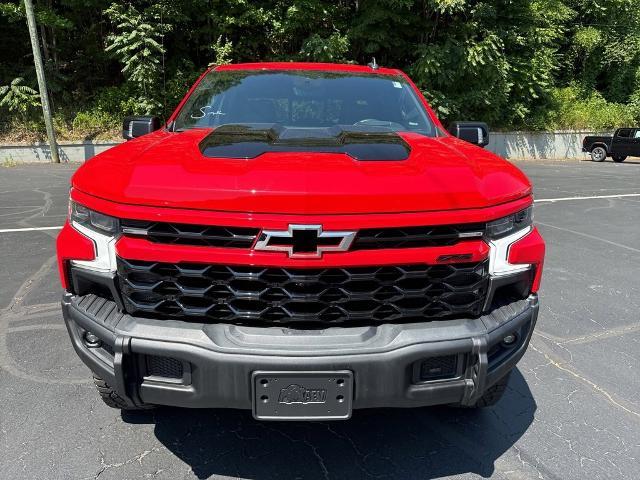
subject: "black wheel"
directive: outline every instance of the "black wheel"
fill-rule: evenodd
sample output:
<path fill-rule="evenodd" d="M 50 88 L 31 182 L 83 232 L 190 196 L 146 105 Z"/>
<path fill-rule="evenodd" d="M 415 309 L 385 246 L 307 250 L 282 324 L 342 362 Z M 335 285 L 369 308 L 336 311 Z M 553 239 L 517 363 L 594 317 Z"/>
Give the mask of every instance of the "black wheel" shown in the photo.
<path fill-rule="evenodd" d="M 594 162 L 601 162 L 605 160 L 607 156 L 607 153 L 605 148 L 600 146 L 595 146 L 591 151 L 591 157 Z"/>
<path fill-rule="evenodd" d="M 627 157 L 628 156 L 614 156 L 612 157 L 614 161 L 615 162 L 619 163 L 624 161 Z"/>
<path fill-rule="evenodd" d="M 103 379 L 93 374 L 94 383 L 101 398 L 108 407 L 129 411 L 146 410 L 154 407 L 151 406 L 137 407 L 128 405 L 125 400 L 114 391 L 110 385 L 106 383 Z"/>

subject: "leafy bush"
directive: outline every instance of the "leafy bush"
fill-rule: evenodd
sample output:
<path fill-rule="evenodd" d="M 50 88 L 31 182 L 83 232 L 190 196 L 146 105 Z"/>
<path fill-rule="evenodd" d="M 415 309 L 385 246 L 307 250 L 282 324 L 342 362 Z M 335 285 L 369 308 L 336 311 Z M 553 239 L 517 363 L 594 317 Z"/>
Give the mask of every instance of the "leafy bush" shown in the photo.
<path fill-rule="evenodd" d="M 109 87 L 99 90 L 93 100 L 88 106 L 74 114 L 69 115 L 71 119 L 67 127 L 72 136 L 86 138 L 114 137 L 119 135 L 122 121 L 125 116 L 139 113 L 134 90 L 129 84 L 116 87 Z"/>
<path fill-rule="evenodd" d="M 134 114 L 136 109 L 131 105 L 132 99 L 135 95 L 135 89 L 128 84 L 120 86 L 115 86 L 103 88 L 98 90 L 93 100 L 88 106 L 88 110 L 109 114 L 122 116 Z"/>
<path fill-rule="evenodd" d="M 306 40 L 301 50 L 301 54 L 306 60 L 322 62 L 344 62 L 349 49 L 349 41 L 348 37 L 335 32 L 328 37 L 323 39 L 319 34 L 314 34 Z"/>
<path fill-rule="evenodd" d="M 542 126 L 552 129 L 591 129 L 598 130 L 611 129 L 623 126 L 631 126 L 636 123 L 637 113 L 633 105 L 627 105 L 618 103 L 608 102 L 598 91 L 591 91 L 585 92 L 575 86 L 572 86 L 553 90 L 551 108 Z"/>
<path fill-rule="evenodd" d="M 122 118 L 100 111 L 83 111 L 77 113 L 71 124 L 75 134 L 85 137 L 93 137 L 100 133 L 111 131 L 118 128 L 122 122 Z"/>
<path fill-rule="evenodd" d="M 30 110 L 40 105 L 39 94 L 32 88 L 24 84 L 24 80 L 21 76 L 11 80 L 10 85 L 0 86 L 0 107 L 5 108 L 10 112 L 14 112 L 19 114 L 24 117 Z"/>

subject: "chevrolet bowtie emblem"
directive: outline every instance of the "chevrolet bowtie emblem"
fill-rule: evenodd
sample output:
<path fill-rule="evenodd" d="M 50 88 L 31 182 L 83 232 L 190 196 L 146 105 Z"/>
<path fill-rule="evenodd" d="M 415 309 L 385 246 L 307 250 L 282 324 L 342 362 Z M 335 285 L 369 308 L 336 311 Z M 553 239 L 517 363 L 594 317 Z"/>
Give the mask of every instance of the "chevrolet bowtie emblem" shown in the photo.
<path fill-rule="evenodd" d="M 321 258 L 324 252 L 343 252 L 348 250 L 356 235 L 356 231 L 323 231 L 322 225 L 289 225 L 288 230 L 263 230 L 253 249 L 257 250 L 286 252 L 291 258 Z"/>

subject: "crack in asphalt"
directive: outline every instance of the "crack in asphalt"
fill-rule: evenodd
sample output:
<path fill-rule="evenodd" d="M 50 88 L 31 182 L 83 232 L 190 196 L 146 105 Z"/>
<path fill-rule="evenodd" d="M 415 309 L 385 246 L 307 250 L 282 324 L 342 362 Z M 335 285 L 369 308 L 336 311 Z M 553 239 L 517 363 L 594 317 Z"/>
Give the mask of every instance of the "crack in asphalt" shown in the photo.
<path fill-rule="evenodd" d="M 640 413 L 627 407 L 616 400 L 612 394 L 602 387 L 571 368 L 564 366 L 564 364 L 554 359 L 548 354 L 537 347 L 531 341 L 529 348 L 544 356 L 548 363 L 543 366 L 546 366 L 550 365 L 569 374 L 605 397 L 610 404 L 619 409 L 639 419 L 640 419 Z"/>
<path fill-rule="evenodd" d="M 164 446 L 162 447 L 155 447 L 151 449 L 143 451 L 128 459 L 121 462 L 106 464 L 103 451 L 99 452 L 100 469 L 93 477 L 94 480 L 96 480 L 106 471 L 112 469 L 116 469 L 128 465 L 132 463 L 137 462 L 141 465 L 144 458 L 153 453 L 159 452 L 167 449 Z"/>
<path fill-rule="evenodd" d="M 316 446 L 311 443 L 305 438 L 298 439 L 293 437 L 278 429 L 270 427 L 266 425 L 261 425 L 265 429 L 282 436 L 288 440 L 293 443 L 300 443 L 304 445 L 309 448 L 312 454 L 317 461 L 322 473 L 325 480 L 330 480 L 329 471 L 325 463 L 324 458 L 320 454 Z"/>
<path fill-rule="evenodd" d="M 623 326 L 604 330 L 604 331 L 563 340 L 557 343 L 565 345 L 570 344 L 586 344 L 600 339 L 613 338 L 626 335 L 626 334 L 631 333 L 640 332 L 640 323 Z"/>

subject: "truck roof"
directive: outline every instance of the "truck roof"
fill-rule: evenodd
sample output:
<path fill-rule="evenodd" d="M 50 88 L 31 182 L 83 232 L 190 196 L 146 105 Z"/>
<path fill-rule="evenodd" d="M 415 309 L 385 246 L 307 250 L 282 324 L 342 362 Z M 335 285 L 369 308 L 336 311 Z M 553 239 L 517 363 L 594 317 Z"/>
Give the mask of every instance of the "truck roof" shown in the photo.
<path fill-rule="evenodd" d="M 244 70 L 297 70 L 320 71 L 351 72 L 390 75 L 398 75 L 403 73 L 397 69 L 379 67 L 375 69 L 365 65 L 349 64 L 327 63 L 303 62 L 256 62 L 254 63 L 242 63 L 222 65 L 213 68 L 217 71 Z"/>

